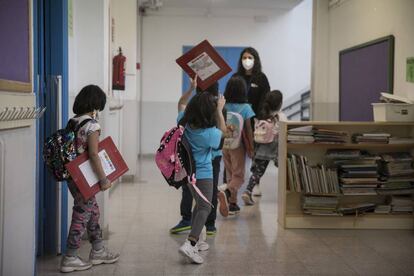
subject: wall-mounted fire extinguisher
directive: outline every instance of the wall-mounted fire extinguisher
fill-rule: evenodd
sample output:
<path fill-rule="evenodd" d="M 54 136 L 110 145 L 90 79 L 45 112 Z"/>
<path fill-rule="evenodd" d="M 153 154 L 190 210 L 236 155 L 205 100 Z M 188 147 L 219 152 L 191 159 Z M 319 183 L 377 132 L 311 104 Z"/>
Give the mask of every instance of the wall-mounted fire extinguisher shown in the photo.
<path fill-rule="evenodd" d="M 113 78 L 112 89 L 115 90 L 125 90 L 125 67 L 126 57 L 122 55 L 122 50 L 120 46 L 118 55 L 114 56 L 113 61 Z"/>

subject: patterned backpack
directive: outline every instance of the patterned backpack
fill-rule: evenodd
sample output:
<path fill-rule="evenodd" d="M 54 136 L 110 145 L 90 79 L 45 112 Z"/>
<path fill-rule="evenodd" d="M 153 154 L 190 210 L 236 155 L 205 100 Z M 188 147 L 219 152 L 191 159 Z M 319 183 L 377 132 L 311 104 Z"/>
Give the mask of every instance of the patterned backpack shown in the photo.
<path fill-rule="evenodd" d="M 196 185 L 196 170 L 195 159 L 194 161 L 191 147 L 187 139 L 184 135 L 185 128 L 181 125 L 178 125 L 167 131 L 161 139 L 160 144 L 155 156 L 155 161 L 163 176 L 169 185 L 174 187 L 177 189 L 189 182 L 204 201 L 205 200 L 208 204 L 212 205 L 199 189 Z"/>
<path fill-rule="evenodd" d="M 278 133 L 278 115 L 276 114 L 275 116 L 269 119 L 265 120 L 259 120 L 255 119 L 254 136 L 254 141 L 257 143 L 266 144 L 270 143 L 274 141 Z"/>
<path fill-rule="evenodd" d="M 155 156 L 155 161 L 163 176 L 169 185 L 178 188 L 189 182 L 195 182 L 195 162 L 193 158 L 191 148 L 187 140 L 184 135 L 184 126 L 178 125 L 167 131 L 161 139 L 160 144 Z"/>
<path fill-rule="evenodd" d="M 243 125 L 244 123 L 243 118 L 239 113 L 227 111 L 227 115 L 226 124 L 232 131 L 232 136 L 230 137 L 226 137 L 224 140 L 223 149 L 235 149 L 239 147 L 241 142 L 242 137 Z"/>
<path fill-rule="evenodd" d="M 46 139 L 43 148 L 43 157 L 45 164 L 49 171 L 55 178 L 58 181 L 62 181 L 70 179 L 70 175 L 64 165 L 68 163 L 73 160 L 77 157 L 77 151 L 76 138 L 78 130 L 88 122 L 92 119 L 84 119 L 81 123 L 77 124 L 74 120 L 69 120 L 69 121 L 65 129 L 58 130 Z"/>

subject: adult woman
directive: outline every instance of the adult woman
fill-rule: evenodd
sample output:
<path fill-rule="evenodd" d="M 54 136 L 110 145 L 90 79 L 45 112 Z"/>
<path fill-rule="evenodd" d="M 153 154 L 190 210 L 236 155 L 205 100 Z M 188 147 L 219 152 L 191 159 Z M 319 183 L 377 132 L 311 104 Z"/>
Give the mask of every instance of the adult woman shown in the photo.
<path fill-rule="evenodd" d="M 234 74 L 240 76 L 246 81 L 247 87 L 247 93 L 248 101 L 252 106 L 253 111 L 254 111 L 256 115 L 260 113 L 260 107 L 263 102 L 265 96 L 270 90 L 270 86 L 266 75 L 262 72 L 262 68 L 260 58 L 258 53 L 253 47 L 249 47 L 244 49 L 241 53 L 238 64 L 238 72 Z"/>

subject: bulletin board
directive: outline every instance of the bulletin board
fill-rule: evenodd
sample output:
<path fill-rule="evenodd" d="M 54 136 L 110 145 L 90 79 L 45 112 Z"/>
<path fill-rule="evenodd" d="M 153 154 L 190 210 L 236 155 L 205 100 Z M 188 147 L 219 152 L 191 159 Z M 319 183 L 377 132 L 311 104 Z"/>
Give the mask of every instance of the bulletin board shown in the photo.
<path fill-rule="evenodd" d="M 4 0 L 0 2 L 0 66 L 0 91 L 28 92 L 32 92 L 31 61 L 31 12 L 29 0 Z"/>
<path fill-rule="evenodd" d="M 381 92 L 393 93 L 394 63 L 394 36 L 390 36 L 384 37 L 347 49 L 340 51 L 339 56 L 339 116 L 340 121 L 373 121 L 373 113 L 371 103 L 379 102 Z"/>

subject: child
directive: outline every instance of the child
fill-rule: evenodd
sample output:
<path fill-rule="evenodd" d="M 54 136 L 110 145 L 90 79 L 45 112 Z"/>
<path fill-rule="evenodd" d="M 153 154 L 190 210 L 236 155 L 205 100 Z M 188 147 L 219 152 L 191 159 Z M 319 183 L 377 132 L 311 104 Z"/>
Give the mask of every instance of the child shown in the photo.
<path fill-rule="evenodd" d="M 184 134 L 190 144 L 195 162 L 196 168 L 196 186 L 209 202 L 206 202 L 197 192 L 192 184 L 187 184 L 190 190 L 196 203 L 192 213 L 191 226 L 191 231 L 187 239 L 179 249 L 179 253 L 188 258 L 193 262 L 199 264 L 203 263 L 203 259 L 198 252 L 200 250 L 207 250 L 209 246 L 202 239 L 199 243 L 199 238 L 208 216 L 211 211 L 211 207 L 210 203 L 213 195 L 213 177 L 212 158 L 211 153 L 213 149 L 219 148 L 223 133 L 226 132 L 224 118 L 222 112 L 225 103 L 225 99 L 221 95 L 218 99 L 206 92 L 202 92 L 195 95 L 191 100 L 185 110 L 184 116 L 180 112 L 178 120 L 185 123 L 185 129 Z"/>
<path fill-rule="evenodd" d="M 102 232 L 98 221 L 100 214 L 98 205 L 95 196 L 88 199 L 84 200 L 76 185 L 72 181 L 68 181 L 68 187 L 74 199 L 74 203 L 71 223 L 67 241 L 67 252 L 62 258 L 60 269 L 63 272 L 69 272 L 89 269 L 92 265 L 96 265 L 104 263 L 115 263 L 118 259 L 120 254 L 114 254 L 104 247 L 102 236 Z M 78 154 L 88 151 L 89 157 L 94 170 L 100 180 L 99 184 L 102 191 L 110 188 L 112 184 L 106 177 L 102 167 L 98 153 L 98 145 L 101 128 L 97 121 L 98 117 L 98 112 L 104 109 L 106 102 L 106 95 L 97 85 L 88 85 L 82 89 L 75 99 L 73 107 L 73 112 L 77 115 L 69 122 L 77 125 L 86 120 L 90 120 L 78 130 L 76 140 L 76 147 Z M 89 261 L 82 260 L 78 255 L 78 249 L 85 230 L 88 232 L 89 240 L 92 245 L 89 257 Z"/>
<path fill-rule="evenodd" d="M 251 176 L 247 188 L 242 195 L 242 199 L 246 205 L 255 205 L 252 196 L 253 188 L 257 185 L 259 185 L 260 179 L 265 172 L 270 160 L 274 160 L 276 166 L 277 166 L 278 148 L 277 134 L 273 142 L 265 144 L 256 143 L 255 156 L 251 168 Z M 283 100 L 283 96 L 281 92 L 277 90 L 275 90 L 266 94 L 261 110 L 258 116 L 258 119 L 263 120 L 271 119 L 277 132 L 277 121 L 287 121 L 286 116 L 280 111 Z"/>
<path fill-rule="evenodd" d="M 243 130 L 247 135 L 247 143 L 251 143 L 249 147 L 247 147 L 241 142 L 239 147 L 235 149 L 223 149 L 223 155 L 226 172 L 227 182 L 227 188 L 225 192 L 229 202 L 229 214 L 234 214 L 239 213 L 240 209 L 237 203 L 237 197 L 238 191 L 244 182 L 245 168 L 245 162 L 246 148 L 253 149 L 253 137 L 251 123 L 251 118 L 255 116 L 255 114 L 251 107 L 247 102 L 246 91 L 246 84 L 243 78 L 239 76 L 232 76 L 227 84 L 224 95 L 227 102 L 226 106 L 227 114 L 230 112 L 239 113 L 243 119 Z M 247 155 L 252 156 L 253 152 L 248 152 Z"/>
<path fill-rule="evenodd" d="M 220 202 L 220 213 L 224 216 L 228 216 L 228 211 L 227 200 L 223 191 L 218 191 L 218 179 L 220 171 L 220 164 L 222 156 L 222 152 L 221 149 L 213 149 L 212 152 L 213 180 L 213 186 L 212 209 L 207 219 L 205 226 L 206 226 L 206 235 L 214 235 L 216 231 L 215 223 L 217 211 L 217 207 L 218 199 Z M 182 197 L 180 205 L 180 211 L 182 219 L 180 221 L 177 225 L 170 229 L 170 233 L 175 234 L 192 229 L 191 228 L 191 219 L 192 213 L 191 213 L 193 198 L 188 186 L 182 186 Z M 181 97 L 178 103 L 178 108 L 179 116 L 182 117 L 188 101 L 191 95 L 193 90 L 197 87 L 197 94 L 204 92 L 199 88 L 197 86 L 196 79 L 197 75 L 194 80 L 191 80 L 191 85 L 188 91 L 185 92 Z M 218 83 L 216 82 L 209 87 L 205 91 L 218 98 Z"/>

